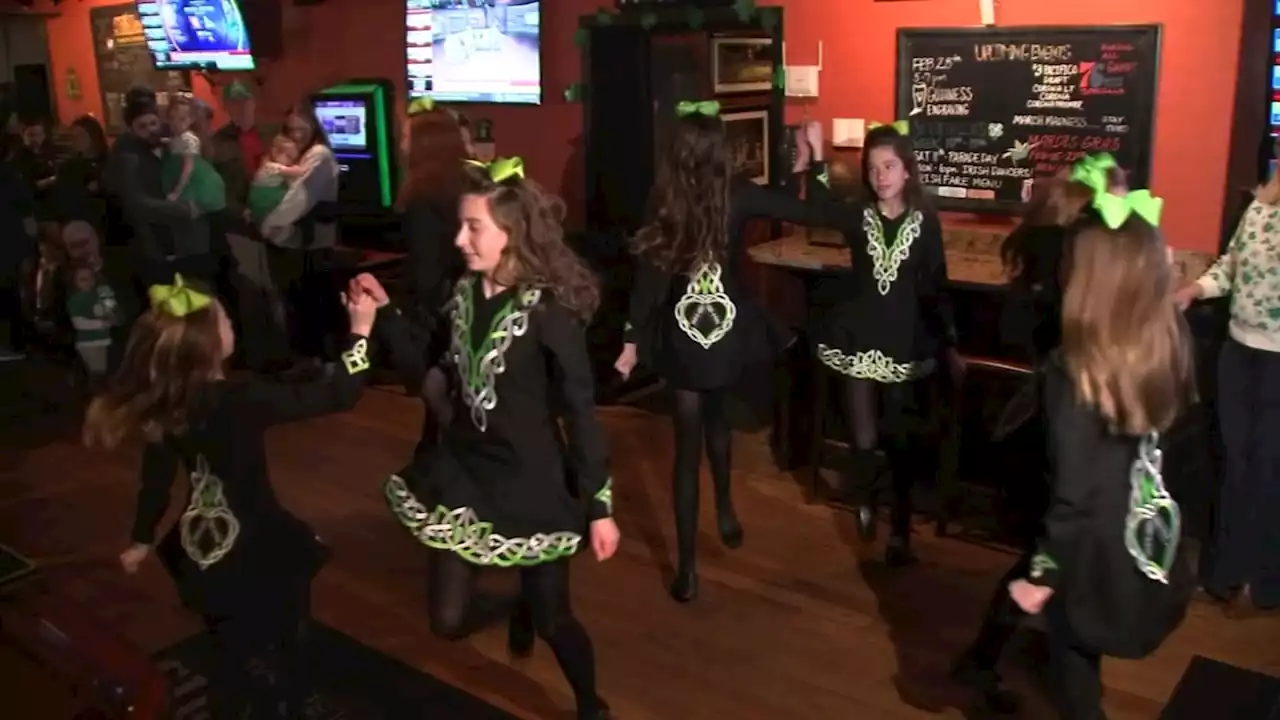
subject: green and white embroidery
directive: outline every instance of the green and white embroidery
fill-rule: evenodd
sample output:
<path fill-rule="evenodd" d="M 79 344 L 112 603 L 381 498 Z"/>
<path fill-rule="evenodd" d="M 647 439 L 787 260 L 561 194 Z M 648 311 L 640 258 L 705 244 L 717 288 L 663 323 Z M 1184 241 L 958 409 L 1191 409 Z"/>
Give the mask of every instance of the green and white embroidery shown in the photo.
<path fill-rule="evenodd" d="M 340 357 L 348 374 L 353 375 L 368 370 L 371 366 L 368 356 L 368 343 L 366 339 L 361 338 L 348 350 L 343 352 Z"/>
<path fill-rule="evenodd" d="M 211 472 L 204 456 L 200 454 L 197 458 L 195 471 L 190 474 L 191 490 L 191 499 L 179 522 L 181 544 L 189 558 L 203 570 L 222 560 L 233 548 L 240 531 L 240 525 L 225 499 L 222 480 Z"/>
<path fill-rule="evenodd" d="M 612 515 L 613 511 L 612 478 L 607 478 L 604 485 L 593 496 L 596 501 L 604 505 L 608 514 Z"/>
<path fill-rule="evenodd" d="M 473 343 L 472 328 L 474 314 L 473 275 L 458 281 L 450 308 L 452 335 L 450 355 L 459 375 L 462 399 L 470 410 L 473 423 L 482 433 L 487 427 L 487 413 L 497 406 L 496 380 L 506 369 L 505 354 L 514 340 L 527 332 L 529 325 L 529 313 L 541 299 L 541 289 L 529 289 L 520 291 L 517 299 L 510 300 L 495 314 L 489 330 L 478 347 Z"/>
<path fill-rule="evenodd" d="M 493 532 L 492 524 L 480 520 L 473 509 L 467 507 L 452 509 L 442 506 L 430 510 L 417 499 L 402 478 L 393 474 L 384 486 L 384 494 L 391 510 L 418 541 L 427 547 L 456 553 L 465 560 L 477 565 L 505 567 L 535 565 L 560 559 L 572 555 L 578 550 L 582 540 L 581 535 L 568 531 L 536 534 L 529 537 L 507 537 Z"/>
<path fill-rule="evenodd" d="M 1057 564 L 1049 555 L 1042 553 L 1036 553 L 1031 560 L 1029 576 L 1033 579 L 1037 579 L 1042 578 L 1047 572 L 1059 570 Z"/>
<path fill-rule="evenodd" d="M 1131 467 L 1130 480 L 1131 490 L 1125 528 L 1125 546 L 1140 571 L 1150 579 L 1167 584 L 1176 558 L 1181 536 L 1181 519 L 1179 506 L 1166 489 L 1162 475 L 1162 452 L 1159 448 L 1159 436 L 1153 431 L 1140 441 L 1138 455 Z"/>
<path fill-rule="evenodd" d="M 707 349 L 726 336 L 732 329 L 736 315 L 736 306 L 725 292 L 722 280 L 722 267 L 717 263 L 702 263 L 691 276 L 685 292 L 674 308 L 675 317 L 681 330 L 696 343 Z"/>
<path fill-rule="evenodd" d="M 909 257 L 911 246 L 920 235 L 923 215 L 919 210 L 912 210 L 899 228 L 892 243 L 887 245 L 883 225 L 879 214 L 874 206 L 864 207 L 862 228 L 867 240 L 867 251 L 872 259 L 873 276 L 877 282 L 878 290 L 881 295 L 887 295 L 897 278 L 901 264 Z"/>
<path fill-rule="evenodd" d="M 819 343 L 817 351 L 818 359 L 831 370 L 854 378 L 871 380 L 882 383 L 902 383 L 912 379 L 923 372 L 923 364 L 911 362 L 900 363 L 893 360 L 880 351 L 875 349 L 849 354 L 840 349 Z"/>

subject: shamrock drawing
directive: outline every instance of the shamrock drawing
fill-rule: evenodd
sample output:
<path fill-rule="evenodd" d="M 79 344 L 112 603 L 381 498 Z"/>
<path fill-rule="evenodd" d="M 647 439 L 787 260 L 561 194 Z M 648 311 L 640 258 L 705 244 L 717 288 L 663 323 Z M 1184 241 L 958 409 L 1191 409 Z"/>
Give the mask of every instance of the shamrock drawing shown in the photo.
<path fill-rule="evenodd" d="M 998 139 L 1003 135 L 1004 129 L 1002 123 L 990 123 L 988 126 L 988 136 L 992 139 Z"/>
<path fill-rule="evenodd" d="M 1009 159 L 1012 163 L 1016 164 L 1028 158 L 1030 153 L 1040 143 L 1026 143 L 1020 140 L 1015 140 L 1013 148 L 1005 152 L 1001 157 Z"/>

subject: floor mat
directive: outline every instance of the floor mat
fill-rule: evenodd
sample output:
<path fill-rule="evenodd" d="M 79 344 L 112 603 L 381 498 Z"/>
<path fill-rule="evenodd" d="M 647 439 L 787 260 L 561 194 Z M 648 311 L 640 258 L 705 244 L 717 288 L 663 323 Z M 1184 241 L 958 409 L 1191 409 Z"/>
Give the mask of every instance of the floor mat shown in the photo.
<path fill-rule="evenodd" d="M 1200 656 L 1195 656 L 1177 686 L 1173 696 L 1161 715 L 1161 720 L 1268 720 L 1280 720 L 1280 679 L 1240 668 Z"/>
<path fill-rule="evenodd" d="M 420 718 L 447 718 L 451 720 L 515 720 L 513 716 L 462 690 L 421 672 L 342 633 L 317 623 L 308 634 L 305 653 L 310 663 L 310 684 L 314 688 L 307 701 L 304 716 L 307 720 L 416 720 Z M 208 656 L 208 640 L 201 633 L 157 654 L 155 661 L 171 682 L 169 704 L 172 718 L 196 718 L 205 716 L 207 686 L 205 670 Z"/>

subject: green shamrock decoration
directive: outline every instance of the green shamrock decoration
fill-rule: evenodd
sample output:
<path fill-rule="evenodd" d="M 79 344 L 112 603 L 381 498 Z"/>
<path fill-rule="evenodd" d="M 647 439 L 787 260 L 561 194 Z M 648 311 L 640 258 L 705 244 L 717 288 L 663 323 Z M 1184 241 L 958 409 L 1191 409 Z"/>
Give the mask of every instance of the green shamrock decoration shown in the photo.
<path fill-rule="evenodd" d="M 598 10 L 595 16 L 597 24 L 604 26 L 611 25 L 615 15 L 607 9 L 601 8 L 603 9 Z"/>
<path fill-rule="evenodd" d="M 750 21 L 755 15 L 757 10 L 755 0 L 735 0 L 734 4 L 734 8 L 740 21 L 745 23 Z"/>
<path fill-rule="evenodd" d="M 768 31 L 774 30 L 778 25 L 780 18 L 780 14 L 777 8 L 768 7 L 760 9 L 758 14 L 761 28 Z"/>
<path fill-rule="evenodd" d="M 705 14 L 699 7 L 689 6 L 686 11 L 687 14 L 686 19 L 689 29 L 698 30 L 703 27 L 705 20 Z"/>
<path fill-rule="evenodd" d="M 564 90 L 564 98 L 566 102 L 573 103 L 582 101 L 583 91 L 583 84 L 580 82 L 573 82 Z"/>
<path fill-rule="evenodd" d="M 646 12 L 641 15 L 639 25 L 646 30 L 651 30 L 658 22 L 657 16 L 651 12 Z"/>
<path fill-rule="evenodd" d="M 577 48 L 584 48 L 589 44 L 590 32 L 587 28 L 581 27 L 575 31 L 574 38 L 574 43 Z"/>

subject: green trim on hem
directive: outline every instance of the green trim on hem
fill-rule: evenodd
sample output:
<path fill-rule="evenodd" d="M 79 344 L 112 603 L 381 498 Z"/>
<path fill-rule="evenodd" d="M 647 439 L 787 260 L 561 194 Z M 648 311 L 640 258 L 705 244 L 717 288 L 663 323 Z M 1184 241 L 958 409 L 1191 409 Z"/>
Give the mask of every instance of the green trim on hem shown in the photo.
<path fill-rule="evenodd" d="M 468 507 L 451 509 L 441 505 L 430 511 L 417 499 L 402 478 L 393 474 L 384 485 L 384 493 L 391 511 L 419 542 L 429 548 L 453 552 L 468 562 L 481 566 L 510 567 L 530 566 L 563 559 L 576 553 L 583 540 L 580 534 L 564 531 L 538 534 L 528 537 L 507 537 L 493 532 L 492 524 L 481 521 L 473 509 Z"/>

